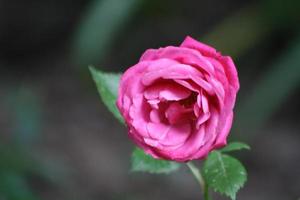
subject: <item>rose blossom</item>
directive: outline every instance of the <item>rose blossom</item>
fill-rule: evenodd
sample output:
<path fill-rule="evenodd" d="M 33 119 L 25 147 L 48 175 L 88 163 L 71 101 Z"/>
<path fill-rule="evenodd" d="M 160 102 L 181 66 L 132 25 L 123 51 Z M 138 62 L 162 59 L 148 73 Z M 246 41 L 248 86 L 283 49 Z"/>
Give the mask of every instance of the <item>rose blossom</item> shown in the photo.
<path fill-rule="evenodd" d="M 122 75 L 119 87 L 117 105 L 129 129 L 129 135 L 137 145 L 147 153 L 156 158 L 185 162 L 191 160 L 204 158 L 211 151 L 226 145 L 226 140 L 232 124 L 234 106 L 237 92 L 239 88 L 239 83 L 236 69 L 232 59 L 228 56 L 223 56 L 213 48 L 197 41 L 190 37 L 187 37 L 179 47 L 172 46 L 156 49 L 148 49 L 142 56 L 137 64 L 131 67 Z"/>

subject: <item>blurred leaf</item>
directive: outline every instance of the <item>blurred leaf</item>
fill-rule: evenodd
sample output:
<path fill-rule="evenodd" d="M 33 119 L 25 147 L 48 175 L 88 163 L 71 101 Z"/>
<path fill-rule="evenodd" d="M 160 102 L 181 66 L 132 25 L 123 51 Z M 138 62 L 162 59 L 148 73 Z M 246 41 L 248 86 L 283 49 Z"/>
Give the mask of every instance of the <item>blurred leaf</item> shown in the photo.
<path fill-rule="evenodd" d="M 98 71 L 94 68 L 90 66 L 90 71 L 95 82 L 99 93 L 103 102 L 106 106 L 114 115 L 120 122 L 124 124 L 124 121 L 119 111 L 116 106 L 116 101 L 117 99 L 119 82 L 121 74 L 109 73 Z"/>
<path fill-rule="evenodd" d="M 41 124 L 41 104 L 39 100 L 38 96 L 35 91 L 31 88 L 23 85 L 14 92 L 7 96 L 7 104 L 11 109 L 14 115 L 13 128 L 14 126 L 14 139 L 19 143 L 23 145 L 31 144 L 35 141 L 38 136 L 40 132 Z"/>
<path fill-rule="evenodd" d="M 259 127 L 265 123 L 270 117 L 283 103 L 291 94 L 299 88 L 300 82 L 300 34 L 297 39 L 292 42 L 292 44 L 285 52 L 282 56 L 276 59 L 274 58 L 273 64 L 257 83 L 253 83 L 254 85 L 253 90 L 248 92 L 248 95 L 242 103 L 237 105 L 236 124 L 239 126 L 237 132 L 243 132 L 247 131 L 246 127 L 251 127 L 252 132 Z M 245 128 L 245 131 L 240 129 Z"/>
<path fill-rule="evenodd" d="M 85 16 L 83 16 L 81 23 L 76 32 L 73 44 L 73 57 L 80 65 L 85 66 L 93 64 L 97 64 L 105 55 L 109 50 L 113 41 L 122 28 L 126 25 L 126 23 L 130 18 L 138 7 L 139 4 L 144 1 L 138 0 L 95 0 L 88 8 Z"/>
<path fill-rule="evenodd" d="M 0 147 L 0 171 L 5 171 L 17 173 L 30 173 L 34 171 L 37 167 L 37 163 L 32 160 L 25 152 L 16 148 L 11 145 L 5 145 L 1 144 Z"/>
<path fill-rule="evenodd" d="M 151 156 L 144 153 L 144 151 L 138 148 L 136 148 L 133 153 L 132 156 L 132 171 L 139 171 L 144 172 L 155 173 L 159 174 L 162 173 L 167 174 L 175 171 L 179 169 L 180 165 L 179 163 L 164 160 L 160 160 L 152 158 Z"/>
<path fill-rule="evenodd" d="M 300 14 L 299 10 L 300 6 L 300 1 L 296 0 L 262 0 L 262 5 L 265 12 L 265 17 L 269 20 L 270 24 L 277 27 L 278 28 L 299 28 Z"/>
<path fill-rule="evenodd" d="M 270 32 L 271 32 L 272 28 L 271 26 L 267 26 L 264 20 L 264 10 L 257 6 L 246 6 L 237 12 L 233 13 L 230 17 L 226 18 L 220 23 L 211 30 L 208 34 L 204 36 L 201 40 L 215 47 L 224 54 L 229 55 L 234 58 L 241 56 L 267 37 Z"/>
<path fill-rule="evenodd" d="M 203 171 L 203 175 L 206 182 L 208 186 L 214 189 L 214 191 L 224 194 L 234 200 L 236 199 L 236 194 L 239 189 L 243 186 L 247 179 L 247 174 L 245 169 L 243 165 L 236 159 L 230 156 L 223 154 L 218 151 L 212 151 L 204 162 Z"/>
<path fill-rule="evenodd" d="M 244 143 L 240 142 L 232 142 L 230 143 L 220 150 L 222 152 L 227 152 L 240 150 L 245 149 L 250 150 L 250 146 Z"/>
<path fill-rule="evenodd" d="M 256 5 L 246 6 L 225 19 L 218 24 L 204 36 L 201 40 L 215 47 L 221 52 L 234 58 L 241 56 L 262 42 L 276 29 L 289 28 L 298 28 L 300 17 L 299 9 L 300 1 L 290 0 L 264 0 Z"/>
<path fill-rule="evenodd" d="M 1 199 L 14 200 L 35 200 L 39 199 L 37 197 L 30 188 L 27 183 L 22 176 L 19 175 L 14 173 L 6 172 L 1 172 L 0 175 L 0 197 Z"/>

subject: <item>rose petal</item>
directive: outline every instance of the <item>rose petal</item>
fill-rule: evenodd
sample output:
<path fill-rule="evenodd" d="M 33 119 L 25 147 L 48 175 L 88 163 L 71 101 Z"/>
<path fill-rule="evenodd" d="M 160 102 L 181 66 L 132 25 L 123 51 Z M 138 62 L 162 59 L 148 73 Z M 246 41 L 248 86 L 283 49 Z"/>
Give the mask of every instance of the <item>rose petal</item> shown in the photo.
<path fill-rule="evenodd" d="M 210 46 L 207 45 L 196 40 L 189 36 L 187 36 L 180 46 L 181 47 L 185 47 L 198 50 L 200 53 L 206 56 L 217 56 L 220 54 L 218 53 L 217 53 L 215 49 Z"/>
<path fill-rule="evenodd" d="M 159 98 L 165 100 L 172 101 L 176 101 L 184 99 L 190 96 L 191 92 L 191 91 L 184 89 L 186 88 L 181 87 L 177 87 L 171 86 L 173 87 L 167 88 L 159 93 Z"/>
<path fill-rule="evenodd" d="M 179 62 L 183 64 L 192 65 L 190 66 L 195 66 L 203 71 L 204 71 L 209 74 L 214 74 L 214 68 L 212 64 L 206 60 L 206 58 L 197 50 L 188 47 L 186 48 L 180 47 L 168 46 L 168 47 L 156 49 L 150 49 L 145 52 L 142 56 L 140 60 L 141 61 L 151 61 L 165 58 L 178 61 Z"/>
<path fill-rule="evenodd" d="M 147 100 L 147 101 L 151 107 L 151 108 L 155 109 L 159 109 L 158 103 L 159 105 L 160 101 L 159 99 L 153 99 L 151 100 Z"/>
<path fill-rule="evenodd" d="M 145 101 L 142 94 L 137 94 L 132 98 L 133 103 L 129 110 L 129 116 L 132 118 L 130 119 L 140 118 L 144 118 L 142 119 L 147 120 L 149 115 L 150 110 L 149 106 Z"/>
<path fill-rule="evenodd" d="M 213 88 L 218 99 L 219 104 L 221 108 L 223 107 L 224 103 L 225 95 L 224 85 L 223 85 L 218 81 L 214 78 L 210 77 L 207 77 L 207 79 L 211 84 Z M 225 85 L 226 88 L 228 86 L 226 85 Z"/>
<path fill-rule="evenodd" d="M 150 64 L 146 67 L 148 68 L 145 68 L 143 76 L 140 78 L 142 78 L 142 82 L 145 86 L 149 86 L 150 85 L 156 80 L 162 76 L 164 72 L 163 69 L 166 68 L 170 67 L 178 63 L 176 61 L 168 59 L 158 59 L 160 60 L 151 61 L 147 62 Z"/>
<path fill-rule="evenodd" d="M 191 75 L 190 78 L 198 85 L 203 89 L 209 94 L 211 95 L 215 94 L 215 90 L 214 92 L 213 88 L 210 83 L 209 83 L 205 80 L 194 75 Z"/>
<path fill-rule="evenodd" d="M 232 125 L 233 117 L 233 112 L 231 112 L 227 118 L 224 126 L 220 133 L 218 134 L 217 139 L 215 143 L 215 148 L 219 148 L 225 145 L 226 145 L 227 141 L 226 139 L 230 131 Z"/>
<path fill-rule="evenodd" d="M 191 125 L 188 123 L 184 123 L 186 124 L 180 124 L 170 125 L 170 129 L 165 137 L 160 140 L 159 143 L 164 146 L 176 146 L 184 143 L 190 135 L 191 133 Z"/>
<path fill-rule="evenodd" d="M 203 113 L 197 118 L 196 127 L 197 129 L 201 128 L 199 127 L 210 118 L 210 112 L 206 112 L 208 113 Z"/>
<path fill-rule="evenodd" d="M 139 132 L 137 132 L 134 128 L 129 125 L 128 130 L 128 136 L 142 149 L 148 154 L 152 155 L 155 158 L 159 158 L 160 156 L 160 155 L 156 153 L 155 149 L 154 149 L 150 146 L 146 144 L 145 145 L 144 139 L 146 138 L 142 138 L 139 134 Z"/>
<path fill-rule="evenodd" d="M 183 122 L 182 123 L 186 122 L 188 116 L 187 113 L 192 112 L 192 109 L 185 108 L 185 107 L 181 105 L 177 102 L 172 102 L 166 110 L 165 112 L 165 116 L 168 120 L 170 124 L 175 124 L 179 122 Z"/>
<path fill-rule="evenodd" d="M 205 133 L 204 128 L 202 125 L 199 130 L 196 132 L 191 133 L 189 138 L 187 139 L 183 145 L 176 149 L 172 151 L 164 151 L 160 152 L 161 154 L 169 159 L 174 160 L 181 161 L 185 161 L 190 157 L 200 148 L 204 145 L 205 141 L 203 140 Z"/>
<path fill-rule="evenodd" d="M 146 128 L 150 137 L 153 139 L 160 140 L 165 137 L 168 132 L 169 132 L 172 127 L 172 126 L 161 123 L 155 123 L 149 122 L 151 123 L 148 123 Z"/>
<path fill-rule="evenodd" d="M 191 93 L 191 91 L 174 82 L 172 83 L 159 83 L 151 86 L 145 90 L 144 95 L 146 99 L 155 99 L 159 98 L 159 99 L 172 101 L 172 100 L 176 101 L 187 98 Z"/>
<path fill-rule="evenodd" d="M 201 95 L 201 101 L 202 109 L 204 113 L 208 113 L 209 112 L 209 108 L 208 101 L 205 95 Z"/>
<path fill-rule="evenodd" d="M 200 93 L 201 89 L 199 85 L 197 85 L 193 82 L 186 80 L 181 80 L 175 79 L 174 81 L 190 90 L 195 92 Z"/>
<path fill-rule="evenodd" d="M 151 110 L 150 114 L 150 118 L 152 122 L 156 123 L 160 123 L 161 121 L 161 116 L 158 110 L 154 109 L 152 110 Z"/>
<path fill-rule="evenodd" d="M 151 65 L 148 66 L 148 68 L 147 72 L 143 75 L 142 82 L 145 86 L 149 86 L 150 85 L 157 80 L 162 78 L 163 79 L 185 79 L 190 78 L 191 74 L 192 75 L 196 77 L 203 77 L 203 75 L 197 70 L 195 68 L 188 65 L 175 63 L 170 62 L 166 59 L 161 59 L 159 60 L 153 61 Z"/>
<path fill-rule="evenodd" d="M 232 85 L 236 92 L 238 91 L 240 86 L 239 83 L 237 71 L 235 66 L 231 57 L 227 56 L 223 56 L 219 58 L 219 60 L 222 64 L 223 65 L 226 76 L 230 84 Z"/>
<path fill-rule="evenodd" d="M 197 95 L 197 105 L 200 107 L 202 107 L 202 99 L 201 101 L 203 93 L 201 90 L 200 94 Z"/>
<path fill-rule="evenodd" d="M 199 117 L 200 113 L 200 109 L 198 105 L 197 104 L 196 102 L 193 107 L 194 113 L 195 116 L 198 117 Z"/>
<path fill-rule="evenodd" d="M 120 84 L 119 85 L 117 102 L 116 103 L 117 107 L 125 119 L 126 122 L 129 115 L 129 108 L 132 102 L 131 103 L 131 98 L 135 95 L 140 93 L 144 90 L 144 86 L 141 82 L 141 77 L 148 65 L 150 63 L 145 61 L 146 62 L 141 62 L 130 68 L 121 76 Z M 133 76 L 137 76 L 136 77 L 135 79 L 130 78 Z"/>

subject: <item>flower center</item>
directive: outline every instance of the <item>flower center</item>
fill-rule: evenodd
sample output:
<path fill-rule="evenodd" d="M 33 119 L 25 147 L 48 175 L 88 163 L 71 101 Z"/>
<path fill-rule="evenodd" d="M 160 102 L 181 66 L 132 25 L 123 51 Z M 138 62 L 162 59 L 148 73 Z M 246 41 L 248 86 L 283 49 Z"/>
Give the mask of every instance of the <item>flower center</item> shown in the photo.
<path fill-rule="evenodd" d="M 197 99 L 197 93 L 193 92 L 194 93 L 190 93 L 192 94 L 187 98 L 179 101 L 179 103 L 185 107 L 186 108 L 191 108 L 195 103 Z"/>
<path fill-rule="evenodd" d="M 197 94 L 196 93 L 192 93 L 188 98 L 178 101 L 168 101 L 160 102 L 159 105 L 159 111 L 160 113 L 164 113 L 163 120 L 165 123 L 172 124 L 179 124 L 188 123 L 196 119 L 193 108 L 197 98 Z"/>

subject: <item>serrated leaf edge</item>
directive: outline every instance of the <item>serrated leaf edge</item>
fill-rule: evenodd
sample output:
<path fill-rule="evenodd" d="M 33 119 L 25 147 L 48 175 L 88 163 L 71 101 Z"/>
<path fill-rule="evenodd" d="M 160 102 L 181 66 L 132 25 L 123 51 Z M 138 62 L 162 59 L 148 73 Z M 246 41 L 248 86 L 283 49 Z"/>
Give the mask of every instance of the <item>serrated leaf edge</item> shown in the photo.
<path fill-rule="evenodd" d="M 96 75 L 98 75 L 102 77 L 106 75 L 120 75 L 120 73 L 116 73 L 116 74 L 108 72 L 103 72 L 98 70 L 94 67 L 92 66 L 90 66 L 88 67 L 92 76 L 93 80 L 95 83 L 97 90 L 102 102 L 105 106 L 113 115 L 116 119 L 123 124 L 125 124 L 123 118 L 119 112 L 115 113 L 112 109 L 112 108 L 106 105 L 103 94 L 104 87 L 100 84 L 100 87 L 98 84 L 99 80 L 98 82 Z M 116 110 L 118 111 L 117 107 Z M 116 106 L 115 104 L 114 106 Z"/>
<path fill-rule="evenodd" d="M 227 154 L 221 152 L 217 150 L 213 151 L 216 152 L 218 156 L 218 160 L 221 162 L 223 167 L 222 167 L 225 172 L 225 169 L 224 164 L 221 158 L 220 160 L 221 155 L 222 156 L 227 156 L 233 159 L 234 159 L 239 162 L 244 169 L 244 170 L 246 173 L 245 179 L 243 183 L 241 185 L 237 185 L 236 189 L 237 191 L 241 189 L 245 184 L 247 180 L 247 173 L 245 168 L 241 162 L 237 159 Z M 236 200 L 236 196 L 237 192 L 234 193 L 234 195 L 231 195 L 223 191 L 221 191 L 217 188 L 212 187 L 208 185 L 210 189 L 211 187 L 215 193 L 216 192 L 217 192 L 221 194 L 222 195 L 228 196 L 229 197 L 233 200 Z"/>
<path fill-rule="evenodd" d="M 248 144 L 240 142 L 233 142 L 229 143 L 229 144 L 225 146 L 221 149 L 217 150 L 223 153 L 232 152 L 232 151 L 247 150 L 251 150 L 251 148 Z M 235 143 L 237 143 L 242 145 L 243 146 L 236 149 L 226 149 L 231 145 Z"/>

